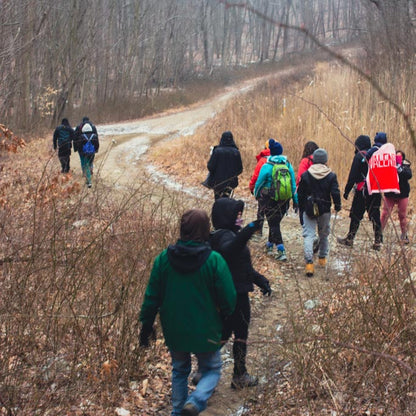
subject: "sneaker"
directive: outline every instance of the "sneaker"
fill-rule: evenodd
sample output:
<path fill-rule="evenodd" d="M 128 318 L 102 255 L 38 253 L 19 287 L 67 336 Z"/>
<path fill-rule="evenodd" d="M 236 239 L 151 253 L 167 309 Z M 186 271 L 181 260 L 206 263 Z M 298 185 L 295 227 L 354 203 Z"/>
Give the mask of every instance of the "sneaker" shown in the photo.
<path fill-rule="evenodd" d="M 269 242 L 267 242 L 266 245 L 266 251 L 267 255 L 273 256 L 274 254 L 273 248 L 273 244 Z"/>
<path fill-rule="evenodd" d="M 327 259 L 325 258 L 321 258 L 321 256 L 318 260 L 318 262 L 319 266 L 324 267 L 325 267 L 327 263 Z"/>
<path fill-rule="evenodd" d="M 286 255 L 285 250 L 277 250 L 277 252 L 275 256 L 275 259 L 279 261 L 285 261 L 287 260 L 287 256 Z"/>
<path fill-rule="evenodd" d="M 408 243 L 409 245 L 409 240 L 407 235 L 406 234 L 402 234 L 400 239 L 402 243 L 407 245 Z"/>
<path fill-rule="evenodd" d="M 381 243 L 375 242 L 372 247 L 372 249 L 376 251 L 380 251 L 381 247 Z"/>
<path fill-rule="evenodd" d="M 88 188 L 91 188 L 92 186 L 91 182 L 90 184 L 89 182 L 87 185 Z"/>
<path fill-rule="evenodd" d="M 240 389 L 249 387 L 253 387 L 258 385 L 258 378 L 247 373 L 242 374 L 244 375 L 238 376 L 234 375 L 231 384 L 231 388 L 236 389 Z"/>
<path fill-rule="evenodd" d="M 314 272 L 314 264 L 312 263 L 307 263 L 305 267 L 305 272 L 306 276 L 311 277 L 313 276 Z"/>
<path fill-rule="evenodd" d="M 199 413 L 198 408 L 197 410 L 196 406 L 191 403 L 186 403 L 181 411 L 180 415 L 183 416 L 197 416 Z"/>
<path fill-rule="evenodd" d="M 352 247 L 353 245 L 353 240 L 349 239 L 346 236 L 345 238 L 337 237 L 337 242 L 342 245 L 349 246 L 347 247 Z"/>

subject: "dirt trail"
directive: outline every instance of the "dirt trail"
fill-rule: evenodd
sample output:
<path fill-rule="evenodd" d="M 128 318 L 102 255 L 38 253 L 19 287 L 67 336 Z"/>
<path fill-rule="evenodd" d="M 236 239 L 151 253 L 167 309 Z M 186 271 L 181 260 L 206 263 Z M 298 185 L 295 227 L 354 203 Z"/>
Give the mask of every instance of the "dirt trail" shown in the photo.
<path fill-rule="evenodd" d="M 250 372 L 259 376 L 261 384 L 267 382 L 267 376 L 270 372 L 269 363 L 284 359 L 284 357 L 270 357 L 270 345 L 263 340 L 279 340 L 279 330 L 288 320 L 287 303 L 302 307 L 305 301 L 319 299 L 328 283 L 328 279 L 341 275 L 350 267 L 352 259 L 351 251 L 336 246 L 335 235 L 331 235 L 331 250 L 327 269 L 317 270 L 314 278 L 305 278 L 302 247 L 303 242 L 298 216 L 290 209 L 289 215 L 282 220 L 282 231 L 288 255 L 288 262 L 280 263 L 264 254 L 265 237 L 262 241 L 250 242 L 255 266 L 270 279 L 273 295 L 269 298 L 263 298 L 257 289 L 252 296 L 252 322 L 250 328 L 248 365 Z M 156 172 L 154 167 L 145 162 L 144 156 L 149 148 L 161 140 L 169 140 L 190 134 L 221 110 L 231 98 L 248 91 L 265 78 L 248 81 L 239 85 L 230 87 L 223 93 L 208 101 L 195 105 L 189 109 L 172 113 L 166 113 L 145 119 L 132 122 L 98 126 L 98 129 L 104 151 L 100 151 L 97 161 L 100 166 L 101 176 L 108 185 L 123 188 L 133 184 L 136 177 L 144 168 L 164 181 L 165 185 L 175 188 L 177 184 L 167 176 Z M 230 388 L 232 363 L 229 344 L 224 349 L 224 371 L 220 384 L 202 416 L 234 416 L 241 415 L 248 400 L 256 399 L 257 389 L 237 392 Z M 181 186 L 180 190 L 189 193 L 198 198 L 212 198 L 211 192 L 198 185 L 194 187 L 185 188 Z M 331 222 L 338 235 L 343 234 L 348 224 L 348 219 L 344 212 Z M 247 221 L 256 218 L 256 203 L 252 197 L 246 203 L 245 217 Z M 170 406 L 158 412 L 162 416 L 169 416 Z M 287 75 L 291 70 L 285 70 L 272 76 Z"/>

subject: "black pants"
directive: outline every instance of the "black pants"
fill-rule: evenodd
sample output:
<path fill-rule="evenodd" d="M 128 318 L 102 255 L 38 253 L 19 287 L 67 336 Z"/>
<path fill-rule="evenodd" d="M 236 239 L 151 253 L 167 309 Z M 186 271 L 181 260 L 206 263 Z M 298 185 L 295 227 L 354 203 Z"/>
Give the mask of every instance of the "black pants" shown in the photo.
<path fill-rule="evenodd" d="M 265 215 L 267 219 L 269 227 L 269 237 L 268 241 L 277 245 L 279 244 L 283 244 L 282 233 L 281 235 L 280 224 L 289 207 L 289 201 L 275 201 L 268 197 L 265 207 Z"/>
<path fill-rule="evenodd" d="M 251 314 L 249 298 L 248 293 L 239 293 L 237 297 L 236 307 L 234 313 L 225 321 L 222 337 L 223 341 L 227 341 L 233 333 L 234 335 L 233 349 L 234 365 L 234 376 L 240 376 L 247 372 L 246 365 L 247 344 L 248 332 Z"/>
<path fill-rule="evenodd" d="M 258 204 L 257 215 L 257 220 L 259 220 L 260 228 L 259 227 L 259 231 L 262 235 L 263 226 L 264 224 L 265 212 L 267 204 L 267 198 L 263 197 L 265 196 L 260 195 L 257 199 Z"/>
<path fill-rule="evenodd" d="M 70 169 L 70 155 L 65 155 L 63 156 L 58 156 L 60 161 L 61 165 L 62 168 L 61 173 L 68 173 Z"/>
<path fill-rule="evenodd" d="M 364 190 L 355 192 L 350 213 L 350 227 L 347 238 L 353 240 L 359 228 L 360 223 L 363 217 L 366 210 L 372 223 L 375 237 L 375 243 L 382 243 L 382 234 L 380 217 L 381 195 L 378 193 L 369 195 L 366 189 Z"/>

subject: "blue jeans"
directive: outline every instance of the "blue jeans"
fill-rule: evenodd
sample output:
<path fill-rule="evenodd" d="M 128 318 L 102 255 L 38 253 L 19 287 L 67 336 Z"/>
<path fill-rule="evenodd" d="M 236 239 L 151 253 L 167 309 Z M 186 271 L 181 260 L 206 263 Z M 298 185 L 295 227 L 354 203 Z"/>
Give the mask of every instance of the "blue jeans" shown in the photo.
<path fill-rule="evenodd" d="M 319 250 L 318 254 L 320 258 L 326 258 L 328 254 L 329 248 L 329 244 L 328 237 L 330 233 L 330 222 L 331 214 L 330 212 L 322 214 L 322 215 L 316 218 L 310 218 L 304 211 L 303 216 L 303 226 L 304 248 L 304 257 L 306 263 L 313 263 L 313 244 L 316 237 L 316 227 L 318 227 L 319 245 Z"/>
<path fill-rule="evenodd" d="M 195 354 L 198 361 L 198 370 L 202 376 L 194 391 L 188 397 L 188 377 L 191 371 L 191 353 L 187 352 L 182 352 L 170 351 L 172 359 L 172 402 L 173 408 L 171 416 L 179 416 L 183 406 L 187 403 L 192 403 L 201 412 L 207 407 L 207 403 L 219 381 L 221 374 L 222 363 L 220 349 L 214 352 L 198 353 Z"/>

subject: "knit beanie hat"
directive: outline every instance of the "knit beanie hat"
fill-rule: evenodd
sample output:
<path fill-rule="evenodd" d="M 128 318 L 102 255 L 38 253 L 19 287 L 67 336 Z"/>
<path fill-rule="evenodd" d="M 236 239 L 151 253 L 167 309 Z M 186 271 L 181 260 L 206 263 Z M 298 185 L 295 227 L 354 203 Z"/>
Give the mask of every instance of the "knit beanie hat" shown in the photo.
<path fill-rule="evenodd" d="M 328 155 L 325 149 L 319 148 L 313 152 L 313 163 L 316 164 L 323 164 L 327 163 L 328 159 Z"/>
<path fill-rule="evenodd" d="M 385 132 L 377 132 L 374 138 L 374 142 L 376 143 L 385 144 L 387 143 L 387 136 Z"/>
<path fill-rule="evenodd" d="M 283 149 L 282 145 L 278 142 L 271 138 L 270 140 L 269 138 L 269 145 L 270 153 L 272 156 L 276 155 L 280 155 L 283 153 Z"/>

